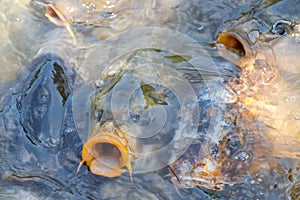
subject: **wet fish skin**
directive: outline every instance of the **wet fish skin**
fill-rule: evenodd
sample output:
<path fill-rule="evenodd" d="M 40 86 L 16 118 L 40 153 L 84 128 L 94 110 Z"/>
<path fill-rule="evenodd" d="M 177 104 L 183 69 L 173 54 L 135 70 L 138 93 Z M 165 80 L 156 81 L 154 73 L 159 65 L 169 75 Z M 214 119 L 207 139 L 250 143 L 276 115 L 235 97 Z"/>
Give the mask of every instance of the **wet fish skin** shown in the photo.
<path fill-rule="evenodd" d="M 55 147 L 61 143 L 61 130 L 64 119 L 66 103 L 68 100 L 71 93 L 70 83 L 66 74 L 65 73 L 65 67 L 62 60 L 50 54 L 48 54 L 37 59 L 34 63 L 34 70 L 29 78 L 26 82 L 21 98 L 18 104 L 18 108 L 20 113 L 20 122 L 27 136 L 32 143 L 36 145 L 42 145 L 48 147 Z"/>
<path fill-rule="evenodd" d="M 249 110 L 256 115 L 257 121 L 260 121 L 272 129 L 270 137 L 277 136 L 290 137 L 299 141 L 299 137 L 295 130 L 299 129 L 300 125 L 297 119 L 298 114 L 300 111 L 297 106 L 299 79 L 300 66 L 298 60 L 298 51 L 300 44 L 300 25 L 299 27 L 300 17 L 299 13 L 300 7 L 299 1 L 293 0 L 276 2 L 270 5 L 266 4 L 267 7 L 263 9 L 258 8 L 253 10 L 252 13 L 235 22 L 235 25 L 229 27 L 221 33 L 218 42 L 225 46 L 219 48 L 222 56 L 231 62 L 237 65 L 241 68 L 241 92 L 240 96 L 245 97 L 245 105 Z M 267 116 L 262 110 L 267 110 L 273 114 Z"/>
<path fill-rule="evenodd" d="M 218 45 L 221 56 L 240 68 L 239 76 L 229 78 L 224 84 L 232 97 L 228 104 L 224 118 L 229 124 L 220 132 L 216 133 L 219 137 L 217 144 L 212 144 L 199 140 L 193 144 L 183 156 L 171 166 L 174 174 L 173 182 L 180 187 L 188 188 L 197 186 L 214 190 L 222 190 L 225 185 L 244 182 L 242 176 L 254 177 L 254 174 L 263 170 L 273 170 L 282 174 L 286 173 L 277 158 L 299 158 L 299 136 L 298 132 L 300 125 L 298 121 L 291 116 L 299 111 L 299 89 L 299 79 L 300 65 L 295 60 L 299 59 L 299 27 L 300 17 L 299 13 L 300 7 L 299 1 L 263 1 L 239 19 L 232 19 L 225 23 L 226 28 L 221 31 L 218 40 Z M 195 159 L 195 153 L 212 152 Z M 289 92 L 292 85 L 295 92 Z M 287 102 L 290 95 L 294 98 Z"/>

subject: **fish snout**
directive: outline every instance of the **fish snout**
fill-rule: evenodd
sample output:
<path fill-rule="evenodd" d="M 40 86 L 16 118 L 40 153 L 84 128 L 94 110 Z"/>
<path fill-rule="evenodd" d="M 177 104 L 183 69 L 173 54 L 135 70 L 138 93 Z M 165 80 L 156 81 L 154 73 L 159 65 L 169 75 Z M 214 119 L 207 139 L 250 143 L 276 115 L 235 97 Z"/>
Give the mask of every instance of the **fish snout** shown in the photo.
<path fill-rule="evenodd" d="M 87 141 L 84 145 L 82 152 L 82 162 L 86 162 L 87 166 L 88 166 L 92 173 L 110 178 L 119 176 L 125 172 L 126 167 L 129 171 L 131 176 L 131 161 L 130 150 L 127 139 L 123 136 L 122 132 L 117 126 L 112 129 L 106 128 L 108 126 L 116 126 L 108 122 L 102 126 L 103 127 L 94 133 Z"/>
<path fill-rule="evenodd" d="M 250 58 L 252 58 L 252 50 L 250 46 L 251 43 L 250 40 L 246 34 L 243 34 L 231 31 L 227 31 L 229 32 L 222 32 L 219 36 L 217 41 L 218 45 L 218 49 L 221 56 L 232 63 L 240 66 L 241 62 Z"/>

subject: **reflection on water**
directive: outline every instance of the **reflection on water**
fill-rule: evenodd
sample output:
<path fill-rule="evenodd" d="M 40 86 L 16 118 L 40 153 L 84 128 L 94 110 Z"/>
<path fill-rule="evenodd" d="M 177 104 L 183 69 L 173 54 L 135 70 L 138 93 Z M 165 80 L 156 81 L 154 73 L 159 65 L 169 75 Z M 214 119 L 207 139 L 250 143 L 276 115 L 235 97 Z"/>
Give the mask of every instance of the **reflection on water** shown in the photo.
<path fill-rule="evenodd" d="M 0 199 L 18 199 L 23 198 L 42 199 L 146 199 L 276 199 L 299 198 L 299 171 L 300 167 L 298 141 L 299 114 L 297 101 L 299 83 L 298 78 L 297 45 L 299 41 L 297 1 L 238 1 L 166 0 L 74 1 L 53 0 L 48 18 L 44 15 L 48 1 L 13 0 L 1 0 L 0 5 L 0 52 Z M 76 174 L 77 167 L 81 160 L 81 149 L 88 136 L 92 119 L 98 119 L 100 126 L 103 121 L 116 120 L 123 125 L 131 121 L 135 128 L 122 126 L 122 130 L 136 133 L 135 137 L 141 137 L 142 145 L 137 143 L 133 166 L 133 183 L 128 172 L 114 179 L 93 175 L 84 164 Z M 230 38 L 230 42 L 222 42 L 231 52 L 223 51 L 222 56 L 231 62 L 222 59 L 215 45 L 219 31 L 239 32 L 238 39 Z M 276 78 L 282 78 L 271 87 L 263 82 L 270 76 L 262 66 L 268 66 L 279 71 Z M 280 34 L 286 26 L 277 28 L 272 25 L 281 18 L 285 20 L 291 19 L 295 26 L 285 34 Z M 90 98 L 95 92 L 100 94 L 92 117 Z M 174 144 L 163 154 L 153 153 L 174 138 Z M 181 156 L 175 149 L 185 149 L 187 144 L 188 150 Z M 256 55 L 254 65 L 249 64 L 252 55 Z M 122 97 L 130 97 L 124 107 Z M 149 150 L 153 152 L 145 157 L 140 156 Z M 152 135 L 155 131 L 168 134 Z M 135 88 L 134 92 L 129 91 L 129 85 Z M 272 116 L 266 114 L 267 110 L 272 111 Z M 282 11 L 281 7 L 285 7 L 289 12 Z M 253 65 L 254 71 L 246 70 Z M 271 63 L 269 55 L 275 56 Z M 272 29 L 277 31 L 273 36 Z"/>
<path fill-rule="evenodd" d="M 7 81 L 11 80 L 15 78 L 19 70 L 21 70 L 26 62 L 25 60 L 28 55 L 30 57 L 34 55 L 34 49 L 36 45 L 33 41 L 32 35 L 36 35 L 37 40 L 38 39 L 37 24 L 33 20 L 35 14 L 28 11 L 28 7 L 29 1 L 15 2 L 17 1 L 1 1 L 1 56 L 1 74 L 0 81 Z M 25 24 L 27 26 L 31 26 L 36 27 L 31 29 L 25 29 Z M 24 52 L 28 52 L 27 56 Z M 21 31 L 26 30 L 28 31 Z"/>

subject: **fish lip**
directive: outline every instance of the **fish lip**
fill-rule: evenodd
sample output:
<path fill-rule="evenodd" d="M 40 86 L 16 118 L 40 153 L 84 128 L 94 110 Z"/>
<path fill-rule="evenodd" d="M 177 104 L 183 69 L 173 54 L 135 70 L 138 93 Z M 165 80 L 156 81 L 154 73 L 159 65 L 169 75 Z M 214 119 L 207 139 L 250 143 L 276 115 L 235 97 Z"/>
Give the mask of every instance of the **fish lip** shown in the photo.
<path fill-rule="evenodd" d="M 104 176 L 110 178 L 118 177 L 119 176 L 123 174 L 126 170 L 122 168 L 123 169 L 117 169 L 109 167 L 109 166 L 97 159 L 93 159 L 90 165 L 90 169 L 92 173 L 97 175 Z"/>
<path fill-rule="evenodd" d="M 128 163 L 130 162 L 129 153 L 126 146 L 122 140 L 115 136 L 109 133 L 105 132 L 100 132 L 89 139 L 84 145 L 82 152 L 82 157 L 89 167 L 92 173 L 103 176 L 112 178 L 115 177 L 119 176 L 125 172 L 126 170 L 123 168 L 127 167 Z M 97 152 L 101 155 L 97 157 L 95 155 L 95 149 L 98 144 L 102 145 L 105 144 L 111 145 L 117 149 L 119 153 L 119 157 L 113 157 L 111 158 L 118 162 L 118 166 L 116 167 L 112 167 L 102 161 L 101 161 L 100 157 L 104 156 L 108 156 L 107 155 Z"/>
<path fill-rule="evenodd" d="M 71 23 L 72 20 L 68 20 L 68 19 L 56 6 L 51 4 L 47 4 L 46 7 L 46 11 L 45 16 L 53 23 L 58 26 L 64 26 L 68 23 Z"/>
<path fill-rule="evenodd" d="M 231 30 L 227 31 L 221 32 L 217 40 L 217 46 L 220 53 L 222 57 L 233 63 L 238 65 L 239 61 L 246 58 L 250 58 L 253 56 L 253 52 L 251 47 L 251 43 L 247 35 L 233 30 Z"/>

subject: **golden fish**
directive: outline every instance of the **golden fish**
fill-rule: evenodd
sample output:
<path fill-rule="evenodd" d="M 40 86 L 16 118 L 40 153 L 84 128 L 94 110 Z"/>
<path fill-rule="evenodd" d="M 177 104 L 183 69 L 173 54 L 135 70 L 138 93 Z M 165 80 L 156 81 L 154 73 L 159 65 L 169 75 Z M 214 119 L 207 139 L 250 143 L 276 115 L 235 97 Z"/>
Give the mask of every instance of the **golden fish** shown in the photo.
<path fill-rule="evenodd" d="M 217 134 L 219 138 L 215 147 L 208 142 L 194 142 L 185 155 L 170 166 L 174 175 L 173 182 L 181 187 L 193 187 L 198 186 L 220 191 L 225 185 L 243 182 L 242 176 L 251 176 L 261 170 L 273 170 L 282 174 L 287 173 L 285 168 L 279 165 L 278 158 L 300 159 L 300 138 L 299 134 L 300 126 L 299 116 L 300 112 L 300 94 L 299 90 L 300 70 L 298 51 L 300 38 L 299 13 L 294 9 L 296 13 L 290 21 L 271 16 L 259 16 L 269 12 L 252 12 L 258 15 L 249 17 L 246 15 L 237 21 L 237 25 L 232 26 L 221 32 L 217 40 L 218 48 L 220 55 L 240 68 L 239 76 L 226 80 L 226 88 L 232 95 L 223 118 L 232 124 L 230 129 L 224 130 Z M 286 6 L 280 5 L 288 2 L 280 2 L 271 5 L 269 9 L 273 12 Z M 289 8 L 299 8 L 299 4 L 294 1 L 289 1 Z M 194 152 L 208 152 L 201 157 L 195 158 Z M 254 19 L 271 20 L 263 23 Z M 272 24 L 266 28 L 266 24 Z"/>
<path fill-rule="evenodd" d="M 86 163 L 92 173 L 103 176 L 110 177 L 110 178 L 119 176 L 125 172 L 125 168 L 127 168 L 129 172 L 132 180 L 131 157 L 131 151 L 127 140 L 123 131 L 118 127 L 116 123 L 107 122 L 95 130 L 88 139 L 84 145 L 82 151 L 82 161 L 78 167 L 78 171 L 83 163 Z"/>
<path fill-rule="evenodd" d="M 241 71 L 240 82 L 242 83 L 233 90 L 239 91 L 239 100 L 243 108 L 249 113 L 248 117 L 252 117 L 256 120 L 264 124 L 264 136 L 273 143 L 274 147 L 272 151 L 272 156 L 300 158 L 299 145 L 300 138 L 297 131 L 300 127 L 300 123 L 298 119 L 299 107 L 297 100 L 299 97 L 299 92 L 296 85 L 299 81 L 296 81 L 300 68 L 297 62 L 292 62 L 296 57 L 297 41 L 299 36 L 292 35 L 300 30 L 298 26 L 287 21 L 281 21 L 277 23 L 285 23 L 285 26 L 291 26 L 291 35 L 277 38 L 269 42 L 259 42 L 252 44 L 245 34 L 239 34 L 230 30 L 226 32 L 221 33 L 218 39 L 218 43 L 224 45 L 219 48 L 222 56 L 240 67 Z M 288 149 L 285 145 L 288 144 Z"/>

